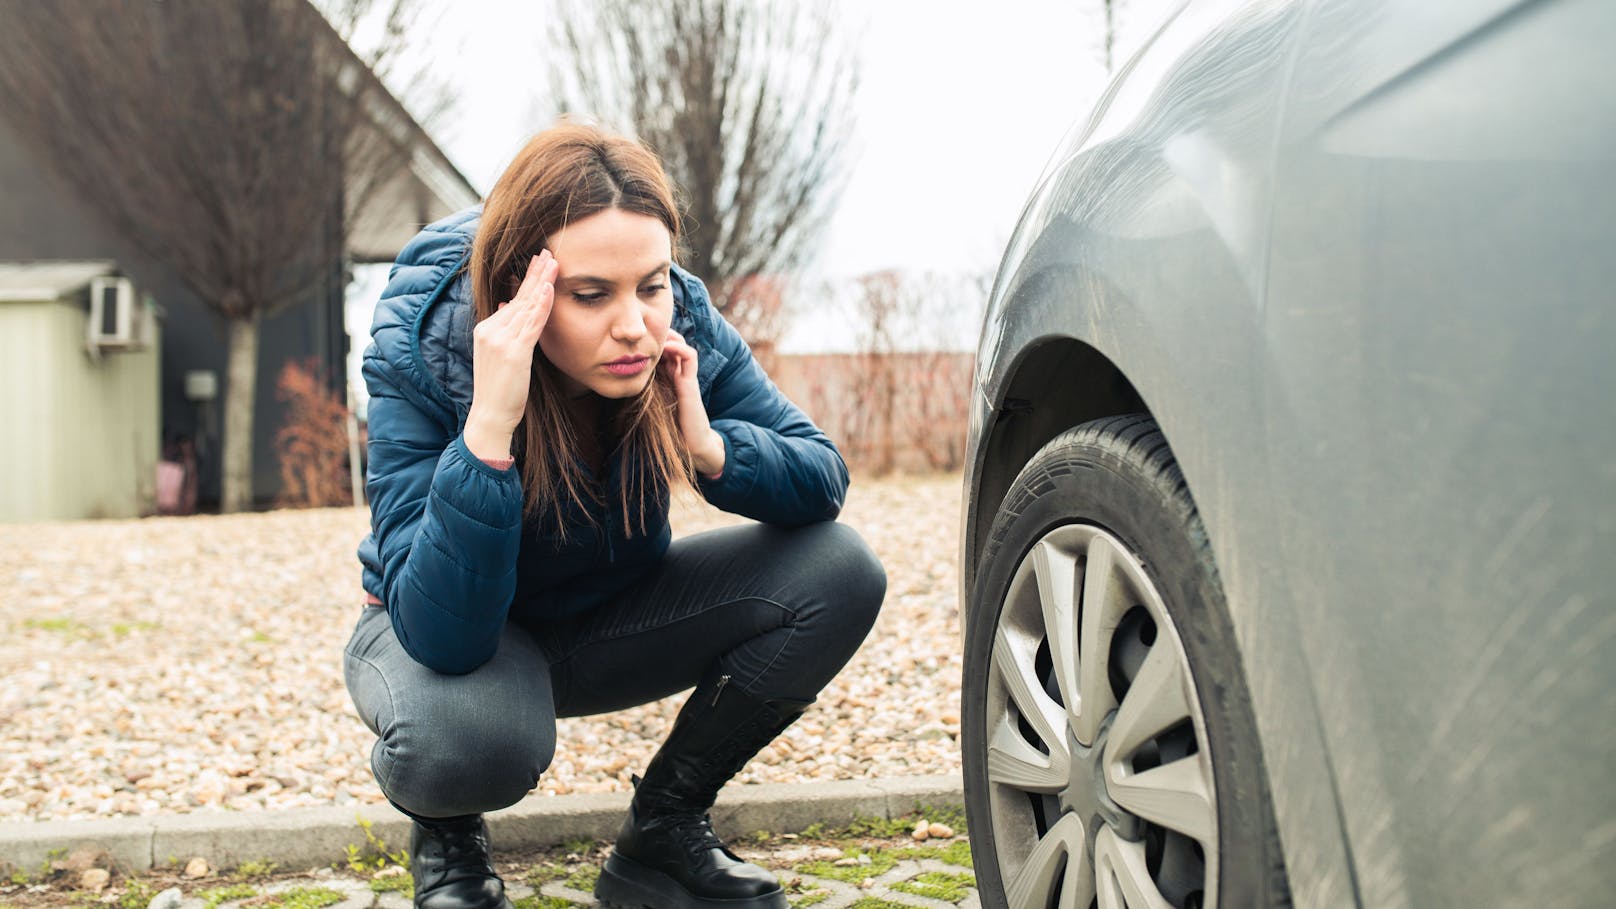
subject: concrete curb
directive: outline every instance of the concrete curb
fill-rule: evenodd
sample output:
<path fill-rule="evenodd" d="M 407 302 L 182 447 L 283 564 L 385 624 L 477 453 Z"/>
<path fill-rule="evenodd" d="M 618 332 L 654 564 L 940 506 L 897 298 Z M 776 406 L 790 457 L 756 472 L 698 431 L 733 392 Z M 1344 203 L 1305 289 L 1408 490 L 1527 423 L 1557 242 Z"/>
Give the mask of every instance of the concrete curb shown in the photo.
<path fill-rule="evenodd" d="M 50 821 L 0 824 L 0 864 L 33 873 L 58 849 L 68 853 L 83 847 L 106 849 L 121 872 L 137 872 L 202 856 L 213 868 L 229 868 L 248 861 L 270 861 L 290 869 L 322 866 L 343 860 L 347 845 L 366 845 L 358 819 L 370 820 L 373 834 L 394 849 L 408 847 L 408 820 L 386 803 L 371 805 L 242 813 L 206 813 L 75 821 Z M 732 837 L 760 831 L 778 833 L 799 831 L 816 822 L 837 828 L 861 817 L 896 818 L 913 812 L 918 806 L 963 809 L 962 783 L 958 774 L 845 781 L 731 786 L 723 790 L 712 814 L 716 831 Z M 492 838 L 497 850 L 539 848 L 578 839 L 613 840 L 622 821 L 630 795 L 619 793 L 527 798 L 513 807 L 488 815 Z"/>

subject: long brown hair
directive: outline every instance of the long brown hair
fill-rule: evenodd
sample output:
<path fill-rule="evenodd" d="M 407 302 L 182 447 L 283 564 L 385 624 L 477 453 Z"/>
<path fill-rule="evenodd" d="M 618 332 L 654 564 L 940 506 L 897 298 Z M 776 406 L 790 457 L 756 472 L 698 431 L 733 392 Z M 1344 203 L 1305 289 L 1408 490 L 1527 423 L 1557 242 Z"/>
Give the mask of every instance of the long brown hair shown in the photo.
<path fill-rule="evenodd" d="M 514 158 L 485 200 L 469 263 L 476 322 L 487 318 L 515 293 L 533 256 L 549 245 L 551 237 L 569 224 L 606 209 L 619 209 L 656 218 L 668 229 L 674 250 L 678 249 L 680 222 L 672 187 L 656 156 L 641 144 L 587 125 L 565 122 L 535 136 Z M 568 407 L 559 372 L 536 346 L 525 413 L 517 431 L 525 517 L 535 518 L 548 511 L 559 537 L 567 536 L 563 504 L 570 501 L 587 515 L 586 501 L 603 502 L 606 487 L 591 487 L 584 475 L 581 430 Z M 610 420 L 611 434 L 624 453 L 620 502 L 624 526 L 646 534 L 647 507 L 653 499 L 668 495 L 678 481 L 693 482 L 693 466 L 679 439 L 673 391 L 657 371 L 640 394 L 619 404 Z"/>

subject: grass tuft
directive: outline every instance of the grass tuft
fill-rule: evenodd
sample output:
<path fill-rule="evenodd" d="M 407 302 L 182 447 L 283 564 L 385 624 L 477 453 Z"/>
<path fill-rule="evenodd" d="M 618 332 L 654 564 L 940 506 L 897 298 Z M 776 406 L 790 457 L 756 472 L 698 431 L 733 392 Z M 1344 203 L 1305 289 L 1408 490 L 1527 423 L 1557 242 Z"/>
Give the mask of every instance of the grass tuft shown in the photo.
<path fill-rule="evenodd" d="M 565 866 L 555 863 L 548 862 L 533 866 L 520 878 L 526 883 L 537 888 L 548 882 L 565 878 L 569 873 Z"/>
<path fill-rule="evenodd" d="M 917 804 L 914 811 L 896 818 L 876 817 L 858 817 L 844 827 L 827 827 L 822 821 L 811 824 L 798 833 L 800 837 L 810 839 L 833 839 L 850 837 L 890 838 L 907 837 L 922 818 L 930 822 L 943 823 L 953 828 L 957 836 L 967 834 L 966 820 L 963 811 L 949 807 L 927 806 Z"/>
<path fill-rule="evenodd" d="M 911 880 L 896 882 L 891 885 L 891 889 L 950 902 L 958 902 L 966 897 L 970 889 L 975 886 L 975 880 L 973 875 L 938 872 L 923 872 Z"/>
<path fill-rule="evenodd" d="M 413 899 L 413 878 L 407 874 L 378 878 L 373 878 L 369 883 L 369 888 L 375 893 L 399 892 Z"/>
<path fill-rule="evenodd" d="M 851 865 L 838 865 L 828 861 L 816 861 L 803 863 L 794 867 L 795 872 L 823 878 L 829 878 L 855 884 L 865 879 L 878 876 L 892 869 L 897 864 L 897 858 L 887 850 L 874 849 L 863 853 L 869 856 L 870 862 Z M 860 854 L 860 850 L 851 848 L 846 851 L 846 857 L 855 858 Z"/>
<path fill-rule="evenodd" d="M 232 875 L 237 878 L 244 880 L 249 880 L 271 876 L 279 867 L 277 862 L 253 860 L 242 863 L 235 868 Z"/>
<path fill-rule="evenodd" d="M 897 858 L 916 859 L 934 859 L 962 867 L 969 868 L 973 866 L 969 841 L 956 836 L 945 846 L 908 846 L 895 849 L 891 851 Z"/>
<path fill-rule="evenodd" d="M 118 899 L 116 905 L 122 909 L 147 909 L 156 894 L 154 888 L 144 880 L 133 879 L 129 881 L 126 891 Z"/>
<path fill-rule="evenodd" d="M 524 898 L 512 901 L 514 909 L 576 909 L 578 904 L 562 898 L 547 896 L 535 893 Z"/>
<path fill-rule="evenodd" d="M 322 909 L 340 902 L 345 898 L 342 893 L 328 888 L 297 888 L 274 894 L 268 894 L 253 901 L 252 905 L 261 909 Z"/>
<path fill-rule="evenodd" d="M 211 888 L 198 892 L 195 897 L 202 899 L 207 909 L 212 909 L 222 903 L 256 896 L 259 892 L 258 888 L 244 883 L 239 883 Z"/>
<path fill-rule="evenodd" d="M 589 855 L 597 847 L 597 841 L 587 837 L 583 837 L 564 841 L 561 846 L 563 851 L 583 856 Z"/>
<path fill-rule="evenodd" d="M 598 866 L 591 864 L 580 867 L 563 881 L 564 885 L 573 889 L 584 892 L 592 892 L 599 878 L 600 870 Z"/>

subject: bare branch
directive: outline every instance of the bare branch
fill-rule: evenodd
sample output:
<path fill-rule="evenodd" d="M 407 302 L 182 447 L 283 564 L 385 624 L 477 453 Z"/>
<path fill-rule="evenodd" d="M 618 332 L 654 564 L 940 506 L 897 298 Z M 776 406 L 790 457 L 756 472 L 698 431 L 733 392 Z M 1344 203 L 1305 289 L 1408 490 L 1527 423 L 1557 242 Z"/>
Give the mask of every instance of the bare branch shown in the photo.
<path fill-rule="evenodd" d="M 658 153 L 680 190 L 687 221 L 683 264 L 707 281 L 721 310 L 738 314 L 746 309 L 740 298 L 751 291 L 778 297 L 778 279 L 798 268 L 813 250 L 841 189 L 859 62 L 851 37 L 840 32 L 832 6 L 757 0 L 562 0 L 545 49 L 560 110 L 587 114 L 638 136 Z M 777 311 L 775 303 L 765 302 L 757 311 Z"/>
<path fill-rule="evenodd" d="M 269 316 L 313 299 L 343 257 L 347 227 L 379 188 L 405 170 L 414 136 L 367 66 L 395 59 L 413 0 L 324 0 L 329 21 L 307 0 L 0 0 L 0 109 L 45 166 L 51 167 L 117 230 L 166 267 L 231 326 L 232 351 L 225 408 L 246 408 L 246 414 L 226 413 L 226 427 L 244 428 L 246 438 L 225 438 L 226 500 L 250 503 L 251 409 L 257 362 L 236 363 L 236 354 L 256 358 L 256 325 Z M 364 60 L 356 57 L 342 40 L 371 15 L 380 15 L 380 34 Z M 233 477 L 246 484 L 245 493 L 230 490 Z"/>

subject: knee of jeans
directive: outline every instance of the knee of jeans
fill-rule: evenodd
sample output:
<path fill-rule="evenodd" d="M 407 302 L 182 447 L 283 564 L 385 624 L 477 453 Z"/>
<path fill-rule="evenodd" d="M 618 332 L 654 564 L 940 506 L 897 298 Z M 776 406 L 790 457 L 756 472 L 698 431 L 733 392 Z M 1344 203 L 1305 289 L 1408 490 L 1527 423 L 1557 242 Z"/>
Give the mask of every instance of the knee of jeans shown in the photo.
<path fill-rule="evenodd" d="M 835 588 L 838 619 L 867 633 L 874 623 L 884 600 L 887 584 L 886 572 L 879 559 L 857 531 L 846 525 L 832 522 L 824 526 L 834 552 L 821 563 Z"/>
<path fill-rule="evenodd" d="M 506 727 L 497 729 L 445 731 L 439 728 L 419 741 L 400 735 L 383 735 L 373 751 L 373 770 L 388 799 L 419 817 L 445 817 L 488 812 L 517 804 L 536 784 L 553 759 L 555 744 L 554 728 L 525 729 Z"/>

